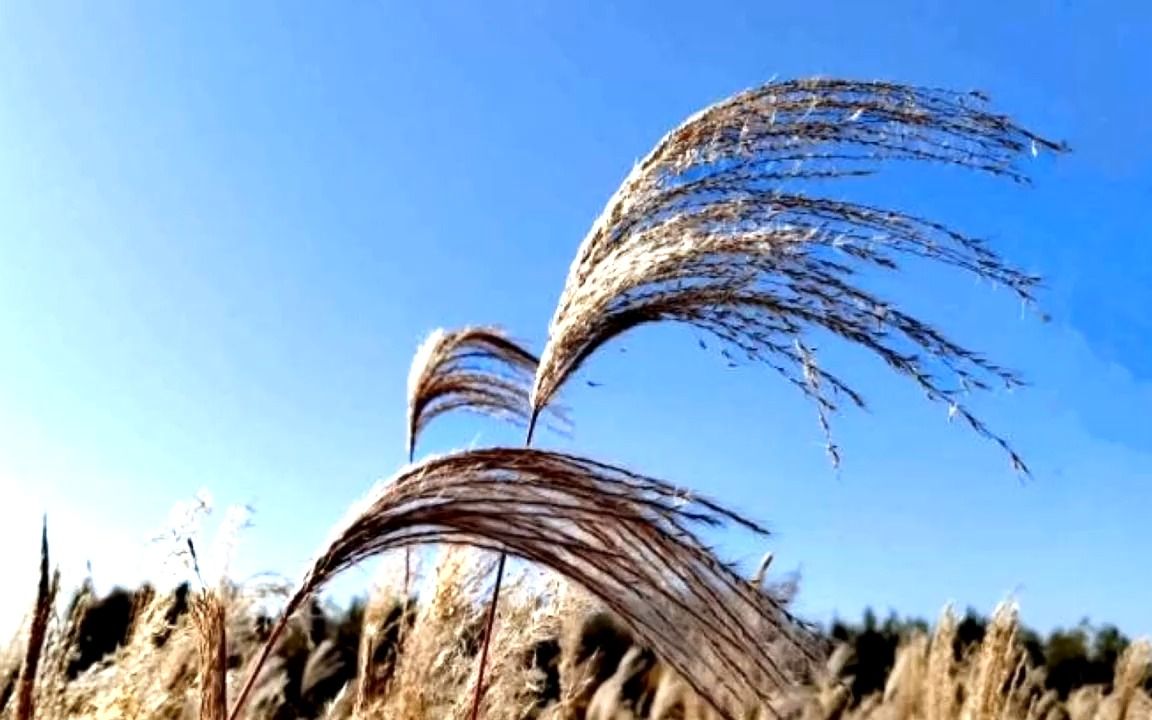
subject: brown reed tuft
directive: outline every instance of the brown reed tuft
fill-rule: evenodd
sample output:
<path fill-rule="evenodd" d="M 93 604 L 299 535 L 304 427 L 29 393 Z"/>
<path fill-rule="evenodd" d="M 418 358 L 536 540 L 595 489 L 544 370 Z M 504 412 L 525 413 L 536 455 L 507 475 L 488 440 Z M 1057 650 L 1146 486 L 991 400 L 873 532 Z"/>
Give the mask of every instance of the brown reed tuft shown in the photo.
<path fill-rule="evenodd" d="M 534 381 L 531 403 L 535 412 L 547 406 L 563 383 L 605 342 L 640 325 L 666 321 L 683 322 L 718 337 L 731 364 L 741 357 L 770 365 L 815 402 L 825 434 L 839 394 L 861 407 L 865 401 L 848 383 L 821 367 L 806 336 L 819 329 L 873 352 L 985 437 L 1005 448 L 1017 470 L 1027 470 L 1012 448 L 964 406 L 967 391 L 1021 383 L 1016 376 L 862 286 L 862 270 L 895 270 L 905 258 L 928 260 L 1005 286 L 1028 302 L 1039 279 L 1013 267 L 979 241 L 932 221 L 896 210 L 811 194 L 825 182 L 875 173 L 882 161 L 911 160 L 953 165 L 1024 181 L 1015 159 L 1030 151 L 1066 149 L 983 109 L 983 95 L 886 83 L 828 79 L 807 79 L 767 84 L 735 95 L 702 110 L 668 133 L 625 179 L 585 237 L 570 268 Z M 829 453 L 838 462 L 838 452 L 829 438 Z"/>
<path fill-rule="evenodd" d="M 368 496 L 318 557 L 276 627 L 336 573 L 387 550 L 422 543 L 448 542 L 504 552 L 545 566 L 591 593 L 620 618 L 638 638 L 683 677 L 699 695 L 720 708 L 770 700 L 767 693 L 792 681 L 792 671 L 779 660 L 774 640 L 811 657 L 812 636 L 771 596 L 758 590 L 717 559 L 693 532 L 694 527 L 734 524 L 763 535 L 766 530 L 735 513 L 659 480 L 579 457 L 531 449 L 496 448 L 453 453 L 412 465 Z M 277 635 L 274 630 L 249 675 L 253 678 Z M 231 713 L 236 719 L 249 688 L 244 686 Z"/>
<path fill-rule="evenodd" d="M 47 529 L 47 520 L 45 516 L 42 523 L 41 558 L 38 589 L 24 661 L 20 674 L 16 693 L 15 716 L 16 720 L 31 720 L 35 715 L 35 690 L 38 668 L 48 628 L 48 623 L 59 587 L 60 578 L 59 571 L 50 574 L 50 562 Z"/>
<path fill-rule="evenodd" d="M 530 414 L 528 400 L 531 384 L 537 365 L 537 357 L 510 339 L 499 328 L 471 326 L 451 331 L 434 330 L 418 349 L 411 366 L 408 381 L 407 452 L 411 462 L 421 432 L 435 417 L 457 410 L 494 416 L 521 425 L 527 424 Z M 552 418 L 563 419 L 558 410 Z"/>
<path fill-rule="evenodd" d="M 191 599 L 190 608 L 192 620 L 196 633 L 199 661 L 200 697 L 199 720 L 224 720 L 227 714 L 226 691 L 227 653 L 226 620 L 226 610 L 224 602 L 219 592 L 204 589 Z"/>

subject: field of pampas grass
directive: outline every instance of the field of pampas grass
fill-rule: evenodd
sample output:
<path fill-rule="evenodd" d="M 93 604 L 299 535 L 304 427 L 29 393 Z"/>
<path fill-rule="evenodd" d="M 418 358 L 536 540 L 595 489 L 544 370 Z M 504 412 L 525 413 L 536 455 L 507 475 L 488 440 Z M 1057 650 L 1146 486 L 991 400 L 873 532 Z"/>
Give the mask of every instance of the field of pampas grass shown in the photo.
<path fill-rule="evenodd" d="M 870 176 L 892 162 L 946 165 L 1022 182 L 1024 159 L 1067 149 L 987 110 L 983 95 L 880 82 L 812 79 L 769 83 L 704 108 L 664 136 L 624 179 L 578 248 L 539 355 L 496 328 L 480 325 L 433 333 L 417 352 L 409 373 L 405 465 L 350 509 L 273 617 L 263 614 L 261 594 L 220 579 L 205 584 L 188 539 L 194 582 L 176 595 L 144 589 L 120 599 L 121 629 L 91 619 L 102 601 L 83 588 L 64 612 L 54 612 L 59 587 L 43 540 L 39 594 L 26 632 L 8 649 L 2 670 L 3 718 L 199 718 L 203 720 L 326 718 L 442 719 L 627 718 L 905 718 L 983 720 L 1018 718 L 1133 718 L 1147 716 L 1148 646 L 1136 643 L 1118 660 L 1113 686 L 1081 689 L 1068 698 L 1049 696 L 1019 647 L 1014 609 L 1001 607 L 977 651 L 958 658 L 948 653 L 952 621 L 945 617 L 933 635 L 907 637 L 884 691 L 854 698 L 845 677 L 847 655 L 790 610 L 788 592 L 740 575 L 702 539 L 704 531 L 724 527 L 766 536 L 761 524 L 693 490 L 592 458 L 533 447 L 537 426 L 567 428 L 561 391 L 598 350 L 645 324 L 677 322 L 710 336 L 728 362 L 765 364 L 811 400 L 832 462 L 840 461 L 829 421 L 841 404 L 864 406 L 864 395 L 822 363 L 812 338 L 833 339 L 864 349 L 1005 453 L 1015 469 L 1028 473 L 1023 457 L 968 406 L 971 393 L 1021 385 L 1018 376 L 867 287 L 869 277 L 924 261 L 1004 287 L 1029 304 L 1040 278 L 1015 268 L 978 239 L 908 212 L 844 200 L 845 179 Z M 436 417 L 466 410 L 524 425 L 524 446 L 483 448 L 418 459 L 420 435 Z M 401 579 L 334 624 L 316 600 L 331 579 L 363 561 L 397 552 L 405 558 Z M 439 546 L 441 558 L 418 593 L 412 547 Z M 542 577 L 504 577 L 509 557 L 527 561 Z"/>
<path fill-rule="evenodd" d="M 470 702 L 492 558 L 462 546 L 444 546 L 422 585 L 429 594 L 401 600 L 398 587 L 382 587 L 365 602 L 339 614 L 311 605 L 295 613 L 256 682 L 251 699 L 240 717 L 256 719 L 304 718 L 418 720 L 467 716 Z M 1145 687 L 1152 665 L 1152 647 L 1146 641 L 1131 644 L 1118 660 L 1112 684 L 1077 687 L 1065 699 L 1045 688 L 1043 668 L 1031 665 L 1018 638 L 1017 609 L 1007 602 L 994 611 L 984 641 L 955 653 L 956 616 L 946 609 L 933 630 L 906 635 L 882 690 L 857 698 L 851 692 L 854 659 L 849 645 L 837 644 L 803 681 L 777 690 L 771 710 L 762 706 L 734 707 L 732 717 L 816 720 L 1134 720 L 1152 717 L 1152 698 Z M 53 613 L 46 625 L 43 659 L 30 695 L 37 718 L 129 718 L 169 720 L 221 718 L 267 634 L 268 622 L 260 609 L 263 600 L 228 586 L 183 594 L 140 592 L 120 645 L 77 672 L 68 663 L 91 641 L 82 625 L 97 600 L 81 588 L 67 612 Z M 595 600 L 559 578 L 527 571 L 507 580 L 489 660 L 493 682 L 484 696 L 483 717 L 504 720 L 708 719 L 722 717 Z M 27 703 L 19 700 L 19 665 L 30 638 L 26 631 L 3 654 L 0 719 L 29 718 Z"/>

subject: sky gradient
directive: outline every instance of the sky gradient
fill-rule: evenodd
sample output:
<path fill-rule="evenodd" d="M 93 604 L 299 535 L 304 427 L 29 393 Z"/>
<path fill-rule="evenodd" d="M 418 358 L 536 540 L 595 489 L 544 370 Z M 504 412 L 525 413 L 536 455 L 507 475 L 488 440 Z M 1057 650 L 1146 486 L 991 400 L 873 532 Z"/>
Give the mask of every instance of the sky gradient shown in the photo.
<path fill-rule="evenodd" d="M 237 548 L 233 571 L 297 574 L 351 502 L 402 464 L 406 367 L 418 343 L 433 327 L 498 322 L 539 350 L 571 257 L 589 225 L 632 164 L 667 130 L 707 103 L 771 78 L 824 74 L 987 91 L 998 110 L 1073 147 L 1073 154 L 1030 162 L 1031 188 L 931 168 L 867 180 L 870 196 L 984 236 L 1010 259 L 1045 276 L 1043 324 L 1008 295 L 962 277 L 912 273 L 891 283 L 907 306 L 1027 377 L 1032 386 L 975 405 L 1023 453 L 1035 476 L 1022 483 L 998 450 L 956 425 L 905 382 L 856 350 L 829 348 L 829 364 L 864 389 L 872 410 L 845 413 L 833 424 L 844 466 L 831 470 L 811 407 L 767 368 L 728 369 L 684 328 L 640 330 L 596 355 L 566 393 L 578 431 L 571 443 L 544 435 L 541 440 L 689 485 L 765 521 L 777 533 L 764 545 L 724 536 L 724 553 L 751 562 L 771 548 L 778 569 L 802 571 L 799 610 L 813 619 L 858 615 L 865 606 L 933 617 L 947 600 L 985 610 L 1015 592 L 1026 622 L 1043 630 L 1089 617 L 1152 634 L 1152 587 L 1146 572 L 1152 513 L 1152 320 L 1152 255 L 1144 207 L 1152 195 L 1152 118 L 1140 69 L 1152 63 L 1152 11 L 1139 3 L 883 3 L 606 3 L 243 4 L 0 5 L 0 463 L 0 575 L 32 588 L 40 513 L 49 512 L 54 548 L 73 582 L 90 560 L 99 587 L 152 574 L 144 542 L 165 527 L 171 506 L 208 487 L 220 505 L 251 503 L 257 512 Z M 457 417 L 432 428 L 424 451 L 517 440 L 516 433 L 484 420 Z M 0 597 L 0 630 L 27 600 L 14 589 Z"/>

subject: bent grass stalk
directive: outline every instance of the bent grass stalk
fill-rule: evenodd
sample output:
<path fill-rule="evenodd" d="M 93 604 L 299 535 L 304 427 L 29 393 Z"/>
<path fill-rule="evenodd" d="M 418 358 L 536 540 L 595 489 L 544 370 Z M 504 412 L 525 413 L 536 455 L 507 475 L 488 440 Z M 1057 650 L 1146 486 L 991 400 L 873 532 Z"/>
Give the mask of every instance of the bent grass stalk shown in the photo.
<path fill-rule="evenodd" d="M 415 544 L 451 543 L 504 552 L 546 567 L 594 596 L 621 619 L 636 637 L 683 676 L 695 692 L 728 718 L 724 708 L 756 703 L 771 706 L 771 693 L 795 680 L 795 669 L 779 661 L 781 644 L 812 661 L 816 657 L 814 636 L 777 601 L 754 588 L 714 554 L 696 535 L 696 527 L 736 526 L 762 536 L 766 529 L 730 510 L 662 481 L 578 456 L 525 448 L 495 448 L 451 453 L 408 466 L 357 505 L 307 573 L 260 652 L 230 714 L 238 719 L 256 676 L 291 615 L 337 573 L 381 553 Z"/>

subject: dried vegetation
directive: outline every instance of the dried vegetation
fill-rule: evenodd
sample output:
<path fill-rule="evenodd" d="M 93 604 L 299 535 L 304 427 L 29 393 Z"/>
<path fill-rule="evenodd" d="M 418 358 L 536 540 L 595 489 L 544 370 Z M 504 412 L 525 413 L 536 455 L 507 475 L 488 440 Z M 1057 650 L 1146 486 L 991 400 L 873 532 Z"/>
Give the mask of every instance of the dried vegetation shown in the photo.
<path fill-rule="evenodd" d="M 705 108 L 668 134 L 626 178 L 577 250 L 540 358 L 487 326 L 435 332 L 418 351 L 409 378 L 406 467 L 356 505 L 320 552 L 276 619 L 261 615 L 256 594 L 224 583 L 184 598 L 190 612 L 173 612 L 175 600 L 156 591 L 140 596 L 111 654 L 76 667 L 90 595 L 81 591 L 66 617 L 54 619 L 45 538 L 40 594 L 28 631 L 4 668 L 3 718 L 34 718 L 460 718 L 478 712 L 485 718 L 879 718 L 1128 718 L 1146 710 L 1147 645 L 1135 646 L 1122 660 L 1115 689 L 1081 693 L 1065 702 L 1040 694 L 1016 642 L 1014 612 L 1002 609 L 976 657 L 956 659 L 939 649 L 951 626 L 945 617 L 933 638 L 909 637 L 883 695 L 853 699 L 843 679 L 844 650 L 833 652 L 787 610 L 787 595 L 739 576 L 698 537 L 701 528 L 725 525 L 763 534 L 758 524 L 688 490 L 588 458 L 535 449 L 483 448 L 413 461 L 418 439 L 430 421 L 452 410 L 466 410 L 525 424 L 528 442 L 544 413 L 564 424 L 555 402 L 562 386 L 602 345 L 637 326 L 664 321 L 687 323 L 721 340 L 726 357 L 767 363 L 815 401 L 824 432 L 841 396 L 860 406 L 864 397 L 818 362 L 809 335 L 823 332 L 870 351 L 1024 466 L 1016 451 L 966 408 L 967 392 L 1018 383 L 1018 377 L 867 288 L 869 272 L 895 270 L 907 259 L 924 260 L 1006 286 L 1027 302 L 1038 279 L 1008 264 L 978 240 L 909 213 L 820 195 L 826 183 L 874 173 L 884 161 L 943 163 L 1023 181 L 1018 158 L 1062 148 L 986 110 L 981 95 L 890 84 L 816 79 L 767 84 Z M 379 590 L 365 607 L 334 629 L 318 610 L 317 594 L 333 576 L 363 560 L 393 551 L 406 553 L 403 585 Z M 491 565 L 482 551 L 498 551 L 497 588 L 509 555 L 551 574 L 515 578 L 504 598 L 484 600 Z M 411 547 L 433 545 L 443 551 L 428 589 L 414 595 Z"/>

